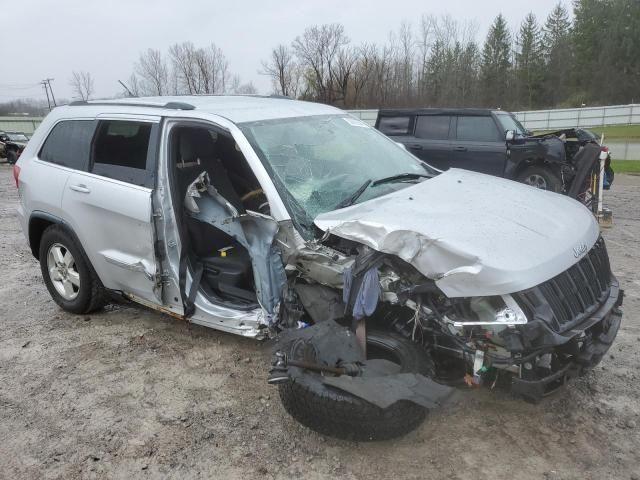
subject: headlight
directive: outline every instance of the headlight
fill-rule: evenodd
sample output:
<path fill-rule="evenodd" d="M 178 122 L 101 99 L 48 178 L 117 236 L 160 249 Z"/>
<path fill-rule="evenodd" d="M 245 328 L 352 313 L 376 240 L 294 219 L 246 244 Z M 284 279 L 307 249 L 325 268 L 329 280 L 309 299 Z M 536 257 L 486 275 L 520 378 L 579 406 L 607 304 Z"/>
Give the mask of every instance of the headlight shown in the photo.
<path fill-rule="evenodd" d="M 517 325 L 527 323 L 527 319 L 525 314 L 511 295 L 500 295 L 502 296 L 480 297 L 473 297 L 467 298 L 454 302 L 454 318 L 448 318 L 454 326 L 477 325 Z"/>

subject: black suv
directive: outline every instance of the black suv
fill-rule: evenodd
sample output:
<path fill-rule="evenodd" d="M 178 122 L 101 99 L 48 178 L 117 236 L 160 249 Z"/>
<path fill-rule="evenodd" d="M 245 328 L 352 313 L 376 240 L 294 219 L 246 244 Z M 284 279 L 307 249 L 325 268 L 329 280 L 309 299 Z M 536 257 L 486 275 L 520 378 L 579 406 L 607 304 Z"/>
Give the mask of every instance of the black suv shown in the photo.
<path fill-rule="evenodd" d="M 599 157 L 594 149 L 589 149 L 589 154 L 581 148 L 588 143 L 598 144 L 598 139 L 593 133 L 583 129 L 568 129 L 537 136 L 525 129 L 511 113 L 486 109 L 402 109 L 398 110 L 379 110 L 376 128 L 403 145 L 417 157 L 442 170 L 446 170 L 452 167 L 467 169 L 515 180 L 548 190 L 565 193 L 584 201 L 593 182 L 590 174 L 598 172 L 597 161 Z M 607 160 L 607 175 L 604 182 L 607 189 L 614 175 L 609 166 L 610 159 L 603 147 Z"/>

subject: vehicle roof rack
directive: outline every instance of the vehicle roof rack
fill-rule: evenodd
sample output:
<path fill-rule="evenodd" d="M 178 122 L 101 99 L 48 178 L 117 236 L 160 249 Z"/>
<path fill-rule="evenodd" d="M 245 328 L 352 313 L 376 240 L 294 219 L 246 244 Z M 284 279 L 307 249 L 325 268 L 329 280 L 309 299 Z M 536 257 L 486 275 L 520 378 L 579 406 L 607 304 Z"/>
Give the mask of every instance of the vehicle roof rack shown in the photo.
<path fill-rule="evenodd" d="M 81 100 L 79 101 L 75 101 L 68 104 L 70 106 L 86 106 L 90 105 L 103 106 L 128 106 L 135 107 L 158 108 L 166 109 L 185 110 L 194 110 L 195 106 L 191 104 L 183 102 L 169 102 L 163 105 L 155 104 L 146 104 L 130 102 L 89 102 L 85 100 Z"/>

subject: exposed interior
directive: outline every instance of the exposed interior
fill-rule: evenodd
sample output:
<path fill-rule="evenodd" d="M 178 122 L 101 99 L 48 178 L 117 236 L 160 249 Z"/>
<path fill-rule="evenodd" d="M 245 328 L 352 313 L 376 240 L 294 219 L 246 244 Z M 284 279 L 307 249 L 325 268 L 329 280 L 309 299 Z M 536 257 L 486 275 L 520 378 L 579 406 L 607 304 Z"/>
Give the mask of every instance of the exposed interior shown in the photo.
<path fill-rule="evenodd" d="M 184 199 L 189 187 L 203 171 L 207 171 L 212 186 L 242 215 L 247 209 L 269 213 L 266 198 L 253 172 L 230 134 L 221 130 L 193 124 L 186 124 L 173 127 L 170 138 L 170 154 L 173 176 L 174 203 L 182 240 L 188 260 L 188 266 L 193 272 L 201 265 L 203 269 L 199 289 L 211 302 L 239 308 L 251 309 L 258 306 L 255 289 L 251 259 L 247 250 L 228 234 L 212 225 L 193 218 L 184 207 Z"/>

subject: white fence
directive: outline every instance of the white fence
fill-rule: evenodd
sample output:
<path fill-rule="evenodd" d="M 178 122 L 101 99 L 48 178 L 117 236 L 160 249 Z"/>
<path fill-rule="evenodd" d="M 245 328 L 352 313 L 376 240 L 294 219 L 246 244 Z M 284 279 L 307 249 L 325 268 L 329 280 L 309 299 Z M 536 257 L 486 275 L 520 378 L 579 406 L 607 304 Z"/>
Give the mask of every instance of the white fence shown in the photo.
<path fill-rule="evenodd" d="M 640 124 L 640 104 L 598 107 L 587 107 L 572 109 L 562 109 L 531 111 L 515 112 L 516 116 L 525 127 L 531 130 L 548 130 L 571 127 L 595 127 L 617 125 Z"/>
<path fill-rule="evenodd" d="M 598 107 L 589 107 L 570 109 L 560 109 L 514 112 L 516 116 L 525 127 L 531 130 L 546 130 L 575 127 L 593 127 L 613 125 L 640 124 L 640 103 L 627 105 Z M 349 110 L 349 112 L 371 126 L 375 124 L 378 110 L 370 109 L 366 110 Z"/>
<path fill-rule="evenodd" d="M 34 132 L 36 128 L 42 121 L 42 117 L 29 117 L 7 116 L 5 117 L 0 117 L 0 131 L 17 132 L 21 132 L 30 135 Z"/>

